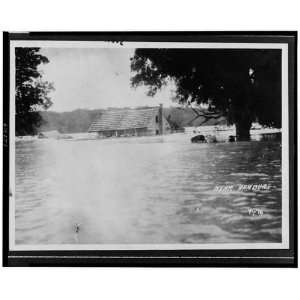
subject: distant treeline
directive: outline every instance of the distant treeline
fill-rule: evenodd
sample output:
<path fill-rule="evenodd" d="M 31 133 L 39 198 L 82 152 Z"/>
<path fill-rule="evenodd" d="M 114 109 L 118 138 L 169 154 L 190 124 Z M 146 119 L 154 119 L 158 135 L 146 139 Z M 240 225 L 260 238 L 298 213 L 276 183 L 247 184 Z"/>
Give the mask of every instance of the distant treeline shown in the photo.
<path fill-rule="evenodd" d="M 89 127 L 96 117 L 100 115 L 103 109 L 87 110 L 83 109 L 79 109 L 69 112 L 60 112 L 62 113 L 48 111 L 44 111 L 40 113 L 42 117 L 43 121 L 42 125 L 39 131 L 45 131 L 56 130 L 62 133 L 74 133 L 87 132 Z M 171 126 L 174 130 L 178 130 L 188 126 L 212 125 L 221 124 L 226 124 L 226 119 L 223 117 L 215 119 L 214 118 L 207 120 L 203 117 L 199 117 L 195 111 L 191 108 L 169 107 L 171 108 L 163 108 L 164 115 L 169 122 Z"/>
<path fill-rule="evenodd" d="M 70 133 L 87 132 L 88 129 L 93 120 L 103 111 L 99 109 L 97 110 L 89 110 L 80 109 L 69 112 L 60 112 L 44 111 L 40 113 L 43 121 L 41 126 L 40 131 L 45 131 L 56 130 L 62 133 Z"/>

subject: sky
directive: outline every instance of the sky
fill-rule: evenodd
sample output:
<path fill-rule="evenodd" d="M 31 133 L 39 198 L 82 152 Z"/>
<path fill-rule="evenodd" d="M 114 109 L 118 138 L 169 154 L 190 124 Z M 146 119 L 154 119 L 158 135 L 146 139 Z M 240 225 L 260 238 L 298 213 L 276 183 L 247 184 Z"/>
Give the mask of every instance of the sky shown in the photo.
<path fill-rule="evenodd" d="M 41 48 L 40 52 L 49 59 L 49 63 L 40 65 L 39 69 L 43 72 L 43 79 L 53 83 L 55 90 L 49 94 L 53 103 L 49 110 L 61 112 L 64 111 L 71 111 L 77 109 L 94 109 L 112 107 L 120 107 L 155 106 L 161 103 L 166 107 L 176 104 L 171 100 L 174 94 L 174 88 L 171 84 L 165 87 L 153 97 L 146 96 L 147 88 L 142 86 L 135 89 L 130 86 L 130 78 L 132 74 L 130 71 L 130 58 L 134 53 L 134 49 L 126 48 Z"/>

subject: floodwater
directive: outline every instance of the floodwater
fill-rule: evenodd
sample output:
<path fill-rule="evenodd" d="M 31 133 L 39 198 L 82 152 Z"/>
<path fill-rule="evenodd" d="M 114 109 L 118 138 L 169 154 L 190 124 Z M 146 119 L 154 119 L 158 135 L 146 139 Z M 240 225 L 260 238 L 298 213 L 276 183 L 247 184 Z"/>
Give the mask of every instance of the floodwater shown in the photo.
<path fill-rule="evenodd" d="M 210 243 L 232 243 L 281 242 L 281 143 L 274 141 L 260 141 L 208 144 L 192 144 L 185 134 L 159 137 L 121 138 L 101 140 L 57 140 L 51 139 L 16 142 L 15 236 L 17 245 L 74 244 L 133 244 Z"/>

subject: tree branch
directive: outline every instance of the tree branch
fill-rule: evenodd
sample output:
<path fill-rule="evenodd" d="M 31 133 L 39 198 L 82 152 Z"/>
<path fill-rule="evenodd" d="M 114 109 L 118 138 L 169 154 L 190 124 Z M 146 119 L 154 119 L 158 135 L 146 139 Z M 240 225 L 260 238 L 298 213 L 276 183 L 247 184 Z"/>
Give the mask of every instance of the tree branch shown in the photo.
<path fill-rule="evenodd" d="M 211 112 L 203 113 L 203 111 L 192 108 L 196 115 L 196 117 L 192 119 L 192 120 L 188 122 L 188 125 L 192 125 L 192 123 L 196 120 L 201 117 L 203 117 L 206 119 L 202 122 L 201 122 L 199 126 L 200 126 L 208 121 L 208 120 L 213 119 L 217 119 L 223 116 L 221 113 L 220 113 L 216 115 L 216 112 Z M 201 113 L 201 114 L 199 113 L 200 111 Z"/>

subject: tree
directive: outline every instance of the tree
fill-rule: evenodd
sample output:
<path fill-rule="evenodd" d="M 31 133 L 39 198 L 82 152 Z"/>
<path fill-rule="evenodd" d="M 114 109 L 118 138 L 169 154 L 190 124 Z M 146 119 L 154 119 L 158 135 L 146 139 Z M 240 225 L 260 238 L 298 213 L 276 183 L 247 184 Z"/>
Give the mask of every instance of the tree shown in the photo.
<path fill-rule="evenodd" d="M 130 84 L 134 87 L 144 85 L 148 87 L 148 95 L 152 96 L 165 85 L 173 81 L 176 87 L 176 100 L 181 103 L 209 104 L 207 116 L 211 115 L 215 118 L 217 114 L 226 117 L 229 124 L 236 124 L 237 140 L 248 140 L 250 136 L 250 130 L 252 122 L 256 121 L 263 125 L 277 127 L 281 127 L 281 51 L 276 49 L 158 49 L 151 49 L 136 49 L 134 56 L 131 60 L 131 69 L 133 73 Z"/>
<path fill-rule="evenodd" d="M 53 104 L 47 95 L 53 88 L 52 84 L 46 81 L 42 81 L 42 73 L 38 70 L 38 66 L 43 63 L 44 64 L 50 62 L 47 58 L 39 53 L 39 48 L 27 48 L 16 47 L 15 52 L 16 80 L 16 135 L 29 135 L 36 134 L 38 127 L 42 124 L 42 119 L 38 111 L 42 109 L 47 109 Z"/>

